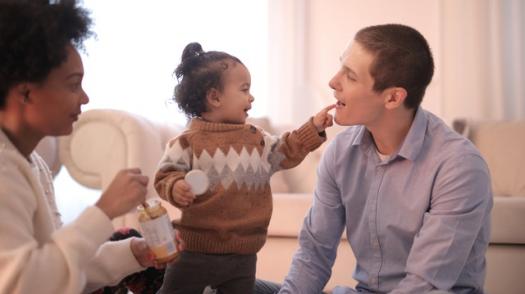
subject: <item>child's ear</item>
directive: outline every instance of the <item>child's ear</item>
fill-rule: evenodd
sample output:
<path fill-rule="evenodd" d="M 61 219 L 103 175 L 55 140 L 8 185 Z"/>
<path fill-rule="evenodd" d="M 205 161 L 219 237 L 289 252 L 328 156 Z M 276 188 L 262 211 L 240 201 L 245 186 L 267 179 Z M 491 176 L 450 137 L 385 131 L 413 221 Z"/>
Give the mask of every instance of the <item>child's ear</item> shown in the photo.
<path fill-rule="evenodd" d="M 219 107 L 221 103 L 220 98 L 220 93 L 217 89 L 213 88 L 207 91 L 206 98 L 208 104 L 213 107 Z"/>

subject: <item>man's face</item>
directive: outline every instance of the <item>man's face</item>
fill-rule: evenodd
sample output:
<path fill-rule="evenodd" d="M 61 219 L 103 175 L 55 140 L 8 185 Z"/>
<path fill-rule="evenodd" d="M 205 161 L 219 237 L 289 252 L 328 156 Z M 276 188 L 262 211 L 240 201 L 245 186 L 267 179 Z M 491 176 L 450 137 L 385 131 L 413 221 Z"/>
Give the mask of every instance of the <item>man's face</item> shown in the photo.
<path fill-rule="evenodd" d="M 341 68 L 330 81 L 329 85 L 334 91 L 334 96 L 337 100 L 335 116 L 336 123 L 347 126 L 350 125 L 362 124 L 366 126 L 373 126 L 381 118 L 384 111 L 385 111 L 384 100 L 381 94 L 373 91 L 374 80 L 370 73 L 370 67 L 374 60 L 374 56 L 365 50 L 358 42 L 355 42 L 347 48 L 341 58 Z"/>

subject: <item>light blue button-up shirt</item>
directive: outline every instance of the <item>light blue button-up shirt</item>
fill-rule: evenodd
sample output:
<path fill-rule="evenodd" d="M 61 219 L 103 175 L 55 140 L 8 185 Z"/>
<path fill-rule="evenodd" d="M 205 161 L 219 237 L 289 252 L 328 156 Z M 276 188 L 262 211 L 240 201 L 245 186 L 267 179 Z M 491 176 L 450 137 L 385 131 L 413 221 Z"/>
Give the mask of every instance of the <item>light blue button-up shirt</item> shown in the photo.
<path fill-rule="evenodd" d="M 492 207 L 492 195 L 488 168 L 476 148 L 466 139 L 453 131 L 434 115 L 419 108 L 400 150 L 384 161 L 380 160 L 371 136 L 364 126 L 353 126 L 338 135 L 326 150 L 318 170 L 318 180 L 312 207 L 305 219 L 300 235 L 300 248 L 295 254 L 290 271 L 284 283 L 280 293 L 320 293 L 331 275 L 331 268 L 336 257 L 336 249 L 344 229 L 357 261 L 356 269 L 347 268 L 349 276 L 354 269 L 353 277 L 358 283 L 355 289 L 337 287 L 333 293 L 371 292 L 376 293 L 423 293 L 436 289 L 450 290 L 455 293 L 482 293 L 485 273 L 485 253 L 489 240 L 490 211 Z"/>

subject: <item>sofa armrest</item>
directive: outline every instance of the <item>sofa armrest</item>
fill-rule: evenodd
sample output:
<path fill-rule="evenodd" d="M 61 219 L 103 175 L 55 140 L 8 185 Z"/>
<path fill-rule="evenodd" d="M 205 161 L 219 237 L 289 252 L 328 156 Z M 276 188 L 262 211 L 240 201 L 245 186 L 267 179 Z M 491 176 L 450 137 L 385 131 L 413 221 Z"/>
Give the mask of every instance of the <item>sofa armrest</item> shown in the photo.
<path fill-rule="evenodd" d="M 59 154 L 60 160 L 74 179 L 82 185 L 91 188 L 103 190 L 107 188 L 118 171 L 125 168 L 137 167 L 150 178 L 147 189 L 147 197 L 157 197 L 152 181 L 158 162 L 163 153 L 166 142 L 169 137 L 174 136 L 180 132 L 180 128 L 157 124 L 143 117 L 123 111 L 106 109 L 96 109 L 84 112 L 75 125 L 71 135 L 59 139 Z M 114 222 L 115 226 L 126 226 L 137 227 L 136 217 L 133 215 L 117 218 Z M 171 214 L 175 217 L 178 211 L 173 208 Z"/>
<path fill-rule="evenodd" d="M 524 215 L 525 211 L 525 197 L 506 197 L 496 196 L 494 199 L 494 206 L 492 211 L 491 230 L 492 230 L 490 243 L 494 244 L 518 244 L 525 245 L 525 219 Z"/>

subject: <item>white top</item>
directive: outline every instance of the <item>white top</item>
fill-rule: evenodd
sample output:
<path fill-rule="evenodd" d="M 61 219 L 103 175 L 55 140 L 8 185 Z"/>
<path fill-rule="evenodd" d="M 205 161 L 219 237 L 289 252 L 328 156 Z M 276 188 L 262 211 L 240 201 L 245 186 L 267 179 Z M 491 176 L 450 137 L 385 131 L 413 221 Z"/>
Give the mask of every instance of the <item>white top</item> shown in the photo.
<path fill-rule="evenodd" d="M 20 154 L 0 129 L 0 293 L 80 293 L 84 291 L 91 291 L 105 285 L 116 284 L 124 277 L 142 269 L 134 257 L 130 249 L 130 239 L 116 242 L 106 242 L 114 231 L 110 220 L 97 206 L 88 207 L 75 221 L 62 227 L 60 216 L 56 207 L 51 174 L 43 159 L 35 153 L 30 154 L 30 162 Z"/>

